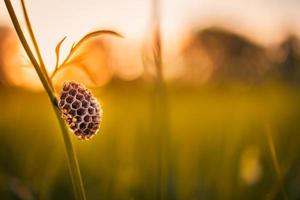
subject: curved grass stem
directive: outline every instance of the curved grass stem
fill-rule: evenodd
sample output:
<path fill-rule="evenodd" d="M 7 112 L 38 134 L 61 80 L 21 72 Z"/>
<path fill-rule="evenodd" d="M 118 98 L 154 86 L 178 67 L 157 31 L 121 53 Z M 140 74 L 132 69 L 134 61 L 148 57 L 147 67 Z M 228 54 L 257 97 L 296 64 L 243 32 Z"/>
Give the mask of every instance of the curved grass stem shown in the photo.
<path fill-rule="evenodd" d="M 25 37 L 18 20 L 10 0 L 4 0 L 6 6 L 15 29 L 20 40 L 25 50 L 37 73 L 51 101 L 51 104 L 54 110 L 60 126 L 66 148 L 67 156 L 71 178 L 75 194 L 75 198 L 78 200 L 86 200 L 85 193 L 81 176 L 79 166 L 74 147 L 73 146 L 72 141 L 69 134 L 68 129 L 63 121 L 60 116 L 60 111 L 57 106 L 57 101 L 54 90 L 52 86 L 52 83 L 48 75 L 42 69 L 46 66 L 41 66 L 43 62 L 40 56 L 41 61 L 39 65 Z M 38 45 L 36 50 L 39 52 Z M 29 18 L 26 18 L 27 19 L 29 23 Z"/>
<path fill-rule="evenodd" d="M 86 35 L 77 43 L 76 44 L 74 43 L 69 53 L 60 66 L 64 66 L 65 65 L 69 62 L 71 58 L 82 44 L 87 40 L 94 37 L 101 35 L 112 35 L 120 37 L 124 37 L 122 35 L 114 31 L 110 30 L 97 30 L 99 31 L 94 31 Z"/>

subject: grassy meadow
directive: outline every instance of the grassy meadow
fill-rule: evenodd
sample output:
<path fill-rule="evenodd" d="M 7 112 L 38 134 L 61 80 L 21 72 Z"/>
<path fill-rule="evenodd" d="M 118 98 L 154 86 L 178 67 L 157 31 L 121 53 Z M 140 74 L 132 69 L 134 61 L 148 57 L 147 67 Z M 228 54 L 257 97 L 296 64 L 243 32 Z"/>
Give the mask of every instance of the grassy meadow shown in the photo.
<path fill-rule="evenodd" d="M 185 200 L 212 199 L 283 199 L 287 196 L 291 199 L 300 199 L 300 175 L 299 171 L 300 139 L 299 131 L 300 107 L 299 88 L 278 83 L 265 83 L 255 85 L 233 84 L 198 86 L 167 85 L 166 91 L 167 103 L 167 119 L 163 122 L 169 133 L 169 143 L 167 164 L 169 168 L 167 183 L 160 185 L 168 191 L 168 199 Z M 154 88 L 144 83 L 112 82 L 105 88 L 94 90 L 104 109 L 104 115 L 99 134 L 89 141 L 79 141 L 72 135 L 76 148 L 88 199 L 127 200 L 156 199 L 157 187 L 157 142 L 154 136 L 159 128 L 155 122 L 157 116 L 154 112 Z M 45 93 L 38 93 L 12 88 L 0 88 L 1 105 L 0 126 L 1 141 L 0 150 L 0 199 L 73 199 L 72 188 L 68 172 L 65 151 L 58 124 Z"/>

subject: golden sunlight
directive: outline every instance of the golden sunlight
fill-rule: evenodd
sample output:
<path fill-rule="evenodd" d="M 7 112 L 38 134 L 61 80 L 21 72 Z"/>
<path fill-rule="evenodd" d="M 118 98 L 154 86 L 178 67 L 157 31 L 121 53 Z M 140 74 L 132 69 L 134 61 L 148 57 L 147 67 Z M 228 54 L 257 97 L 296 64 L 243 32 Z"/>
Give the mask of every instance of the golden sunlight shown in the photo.
<path fill-rule="evenodd" d="M 112 0 L 88 0 L 82 1 L 58 0 L 42 1 L 26 1 L 33 26 L 49 70 L 52 71 L 55 61 L 55 55 L 54 50 L 57 43 L 65 36 L 68 36 L 62 48 L 62 54 L 66 55 L 71 45 L 88 32 L 97 29 L 103 29 L 107 28 L 116 30 L 122 33 L 128 38 L 137 38 L 141 39 L 147 31 L 147 25 L 149 24 L 151 8 L 151 1 L 143 0 L 132 0 L 128 1 Z M 251 7 L 244 12 L 243 6 L 245 1 L 235 1 L 227 4 L 217 1 L 210 1 L 205 0 L 201 1 L 190 0 L 189 2 L 177 0 L 165 0 L 162 5 L 163 21 L 163 29 L 167 40 L 171 38 L 178 39 L 178 34 L 182 34 L 182 31 L 191 24 L 202 24 L 202 26 L 209 22 L 217 22 L 224 24 L 227 19 L 231 22 L 230 28 L 239 29 L 240 32 L 245 32 L 259 41 L 269 42 L 281 36 L 278 27 L 281 21 L 276 9 L 279 5 L 269 6 L 268 12 L 263 12 L 266 10 L 264 1 L 251 4 Z M 8 18 L 7 13 L 2 12 L 0 15 L 0 22 L 8 22 Z M 17 0 L 14 5 L 17 9 L 17 13 L 21 13 Z M 235 20 L 230 20 L 236 16 L 240 16 L 239 21 Z M 0 1 L 0 9 L 4 8 L 4 3 Z M 255 8 L 257 15 L 252 15 Z M 290 15 L 300 15 L 292 12 Z M 241 23 L 245 27 L 240 27 Z M 225 20 L 221 22 L 220 19 Z"/>
<path fill-rule="evenodd" d="M 98 51 L 101 58 L 108 59 L 107 55 L 107 49 L 110 49 L 111 53 L 108 58 L 113 59 L 111 69 L 103 69 L 103 65 L 100 70 L 104 71 L 103 79 L 98 81 L 98 85 L 102 85 L 108 82 L 111 78 L 113 74 L 122 79 L 127 80 L 131 80 L 140 77 L 143 73 L 143 69 L 141 55 L 141 50 L 145 39 L 149 33 L 149 29 L 151 13 L 151 1 L 145 0 L 131 0 L 127 1 L 117 0 L 96 0 L 74 1 L 69 0 L 33 1 L 28 0 L 26 2 L 33 27 L 35 33 L 44 59 L 49 72 L 54 71 L 55 59 L 55 48 L 57 44 L 63 37 L 67 37 L 61 48 L 61 58 L 65 57 L 69 51 L 73 43 L 77 41 L 90 31 L 101 29 L 108 29 L 115 30 L 126 37 L 126 42 L 114 42 L 116 39 L 109 36 L 100 36 L 98 40 L 104 40 L 105 45 L 105 49 Z M 204 0 L 200 1 L 192 0 L 187 1 L 173 0 L 166 0 L 162 2 L 162 26 L 164 57 L 164 61 L 167 65 L 164 69 L 164 74 L 167 79 L 174 79 L 180 77 L 185 71 L 183 60 L 180 56 L 184 43 L 193 31 L 196 31 L 212 25 L 219 26 L 245 36 L 254 42 L 266 45 L 277 43 L 285 36 L 287 27 L 282 28 L 282 22 L 289 19 L 290 14 L 294 16 L 294 21 L 300 15 L 292 9 L 289 9 L 289 13 L 283 16 L 276 12 L 281 3 L 275 3 L 271 5 L 267 4 L 263 1 L 257 1 L 244 8 L 245 1 L 241 1 L 233 0 L 227 4 L 217 1 L 212 1 Z M 203 66 L 203 63 L 210 63 L 202 60 L 202 77 L 200 82 L 204 82 L 210 78 L 211 74 L 211 68 Z M 0 24 L 10 24 L 7 12 L 0 12 Z M 14 1 L 14 5 L 16 9 L 22 24 L 24 26 L 23 18 L 19 1 Z M 4 3 L 0 1 L 0 9 L 4 10 Z M 285 25 L 292 27 L 293 21 Z M 124 50 L 129 54 L 124 57 Z M 32 79 L 31 75 L 26 81 Z M 257 15 L 252 15 L 254 10 Z M 284 8 L 280 13 L 285 12 Z M 288 6 L 293 7 L 292 3 Z M 103 61 L 97 61 L 98 64 Z M 265 12 L 267 7 L 268 12 Z"/>

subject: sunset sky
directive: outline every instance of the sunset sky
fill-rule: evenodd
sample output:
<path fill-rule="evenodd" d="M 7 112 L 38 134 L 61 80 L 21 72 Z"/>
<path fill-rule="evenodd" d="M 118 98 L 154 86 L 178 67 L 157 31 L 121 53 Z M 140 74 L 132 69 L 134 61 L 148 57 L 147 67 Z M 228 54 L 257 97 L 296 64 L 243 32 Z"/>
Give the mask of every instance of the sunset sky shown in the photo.
<path fill-rule="evenodd" d="M 64 48 L 68 49 L 71 44 L 76 41 L 89 31 L 101 28 L 108 28 L 113 29 L 122 33 L 129 39 L 141 39 L 147 30 L 151 6 L 151 1 L 147 0 L 50 0 L 27 0 L 26 2 L 32 22 L 35 31 L 45 58 L 47 63 L 53 64 L 55 55 L 53 50 L 58 42 L 65 36 L 68 36 Z M 181 38 L 182 34 L 191 27 L 201 27 L 206 26 L 213 22 L 219 24 L 226 24 L 226 26 L 248 35 L 258 42 L 268 44 L 280 39 L 285 29 L 291 30 L 291 27 L 297 31 L 300 30 L 300 23 L 296 24 L 300 19 L 299 8 L 300 10 L 300 3 L 295 0 L 254 0 L 250 1 L 242 0 L 228 0 L 224 1 L 212 0 L 162 0 L 163 25 L 166 41 L 175 41 Z M 11 25 L 3 0 L 0 3 L 0 23 Z M 19 1 L 14 0 L 15 7 L 19 10 Z"/>

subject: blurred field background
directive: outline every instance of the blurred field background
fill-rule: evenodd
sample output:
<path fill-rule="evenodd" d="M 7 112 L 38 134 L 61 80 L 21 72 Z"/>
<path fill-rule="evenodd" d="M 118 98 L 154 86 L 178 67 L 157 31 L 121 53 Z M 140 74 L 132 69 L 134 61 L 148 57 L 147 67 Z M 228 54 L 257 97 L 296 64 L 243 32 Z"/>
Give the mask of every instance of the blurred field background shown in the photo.
<path fill-rule="evenodd" d="M 185 200 L 214 199 L 300 199 L 300 123 L 300 74 L 299 11 L 300 5 L 297 1 L 256 1 L 250 2 L 233 0 L 223 3 L 216 1 L 164 1 L 162 10 L 163 50 L 163 70 L 166 102 L 161 116 L 156 110 L 157 96 L 155 68 L 152 61 L 149 28 L 150 3 L 146 1 L 74 1 L 28 1 L 28 9 L 50 71 L 55 60 L 55 44 L 67 34 L 68 38 L 63 51 L 67 52 L 72 43 L 89 31 L 106 26 L 124 34 L 124 40 L 108 36 L 91 39 L 76 56 L 76 62 L 61 70 L 53 79 L 58 92 L 64 80 L 76 80 L 90 86 L 103 106 L 104 115 L 99 134 L 89 141 L 78 141 L 73 135 L 88 199 L 124 200 L 157 199 L 158 190 L 167 191 L 166 199 Z M 0 199 L 20 199 L 24 200 L 39 199 L 74 199 L 68 171 L 64 146 L 57 122 L 49 102 L 33 69 L 25 56 L 1 2 L 0 7 L 0 99 L 1 106 L 0 123 Z M 159 152 L 161 148 L 157 140 L 157 135 L 162 135 L 167 155 L 167 181 L 157 188 Z"/>

